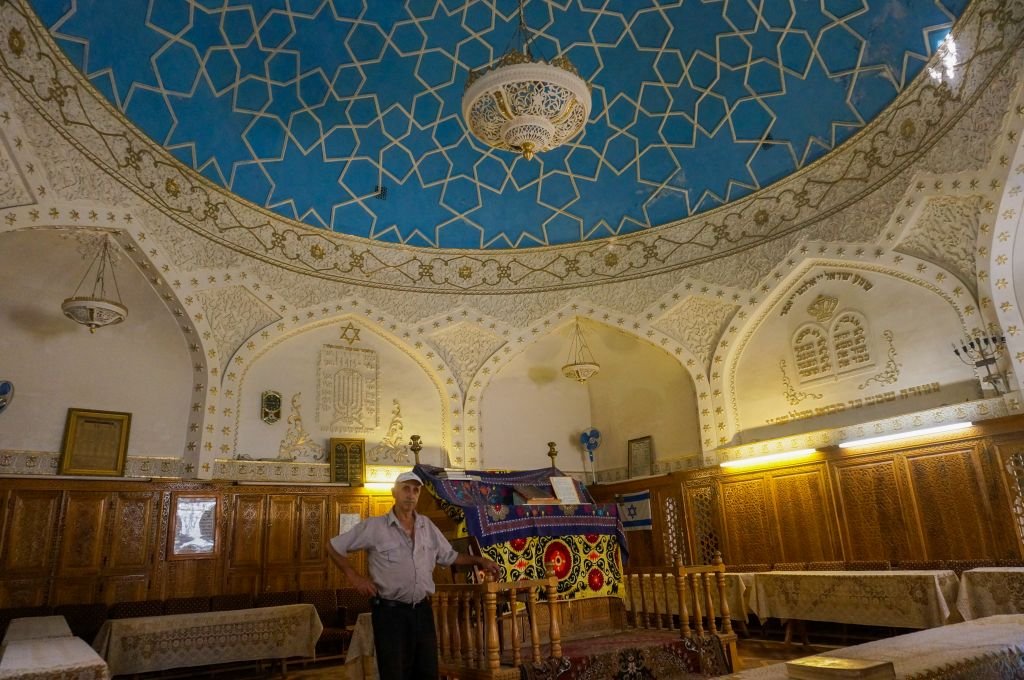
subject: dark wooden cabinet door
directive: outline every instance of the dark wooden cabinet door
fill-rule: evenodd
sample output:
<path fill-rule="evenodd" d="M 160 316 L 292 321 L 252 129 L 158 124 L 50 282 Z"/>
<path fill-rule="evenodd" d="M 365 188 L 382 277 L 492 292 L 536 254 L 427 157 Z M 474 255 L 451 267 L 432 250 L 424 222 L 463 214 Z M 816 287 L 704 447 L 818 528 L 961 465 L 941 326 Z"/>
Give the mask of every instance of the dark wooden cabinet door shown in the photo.
<path fill-rule="evenodd" d="M 10 578 L 19 576 L 39 578 L 48 577 L 51 572 L 57 520 L 59 516 L 62 496 L 62 491 L 12 490 L 7 505 L 6 520 L 3 531 L 4 542 L 0 565 L 0 578 Z"/>
<path fill-rule="evenodd" d="M 98 576 L 104 567 L 107 519 L 112 503 L 113 494 L 104 492 L 88 492 L 75 490 L 67 492 L 64 505 L 59 553 L 56 574 L 58 578 L 73 577 Z"/>
<path fill-rule="evenodd" d="M 300 566 L 309 566 L 314 565 L 326 567 L 326 544 L 331 535 L 328 528 L 327 496 L 304 496 L 298 498 L 299 511 L 299 527 L 298 562 Z"/>
<path fill-rule="evenodd" d="M 287 495 L 271 495 L 268 500 L 268 515 L 266 549 L 264 565 L 265 569 L 282 568 L 293 568 L 297 566 L 298 520 L 297 506 L 298 502 L 297 496 Z"/>
<path fill-rule="evenodd" d="M 107 552 L 108 558 L 104 570 L 109 573 L 121 573 L 130 572 L 145 573 L 151 566 L 155 546 L 154 541 L 157 500 L 158 496 L 152 492 L 122 492 L 113 494 L 110 514 L 109 547 Z"/>

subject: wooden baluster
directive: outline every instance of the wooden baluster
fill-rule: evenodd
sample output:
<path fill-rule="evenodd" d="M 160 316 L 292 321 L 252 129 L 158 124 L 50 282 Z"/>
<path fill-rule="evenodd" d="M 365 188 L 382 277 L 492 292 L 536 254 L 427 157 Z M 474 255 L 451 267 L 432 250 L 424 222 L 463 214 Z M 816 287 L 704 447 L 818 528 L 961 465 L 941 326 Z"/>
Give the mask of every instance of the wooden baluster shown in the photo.
<path fill-rule="evenodd" d="M 642 623 L 641 627 L 645 629 L 649 628 L 648 611 L 646 601 L 646 592 L 647 588 L 646 583 L 650 579 L 646 579 L 647 574 L 641 573 L 639 576 L 640 582 L 639 593 L 640 591 L 641 606 L 639 612 L 642 619 Z"/>
<path fill-rule="evenodd" d="M 628 614 L 632 614 L 632 628 L 639 628 L 636 600 L 637 589 L 639 589 L 638 580 L 635 574 L 626 574 L 626 580 L 629 602 L 629 610 Z M 627 624 L 629 619 L 627 614 Z"/>
<path fill-rule="evenodd" d="M 462 595 L 460 591 L 453 591 L 452 596 L 452 606 L 449 614 L 451 619 L 451 659 L 455 662 L 462 657 L 462 652 L 460 622 L 460 607 L 462 600 Z"/>
<path fill-rule="evenodd" d="M 493 576 L 487 575 L 485 582 L 488 589 L 485 595 L 485 603 L 484 614 L 487 625 L 486 647 L 487 661 L 487 668 L 493 673 L 500 667 L 500 656 L 497 611 L 497 599 L 496 590 L 492 590 Z"/>
<path fill-rule="evenodd" d="M 451 651 L 451 642 L 449 637 L 450 633 L 448 618 L 448 606 L 449 592 L 441 590 L 438 593 L 439 604 L 437 613 L 440 624 L 439 629 L 439 657 L 446 660 L 450 657 Z"/>
<path fill-rule="evenodd" d="M 704 587 L 706 608 L 708 624 L 708 628 L 712 634 L 717 634 L 717 625 L 715 621 L 715 609 L 712 597 L 712 581 L 710 572 L 702 572 L 701 577 Z"/>
<path fill-rule="evenodd" d="M 475 641 L 476 632 L 473 628 L 472 621 L 472 610 L 475 605 L 480 605 L 476 601 L 476 594 L 470 590 L 467 590 L 463 612 L 464 640 L 465 644 L 463 656 L 464 662 L 468 665 L 477 666 L 477 657 Z"/>
<path fill-rule="evenodd" d="M 512 666 L 518 668 L 521 664 L 521 648 L 519 632 L 517 607 L 518 601 L 518 589 L 513 586 L 509 593 L 509 605 L 511 613 L 510 618 L 510 630 L 512 653 Z"/>
<path fill-rule="evenodd" d="M 676 562 L 676 573 L 675 578 L 679 610 L 681 638 L 689 638 L 691 633 L 685 595 L 686 587 L 686 582 L 685 567 L 683 566 L 681 558 L 677 557 Z"/>
<path fill-rule="evenodd" d="M 659 584 L 663 587 L 664 584 L 662 575 L 658 573 L 654 573 L 651 577 L 653 607 L 653 611 L 655 624 L 655 628 L 659 630 L 662 629 L 662 621 L 660 609 L 659 594 L 660 589 Z"/>
<path fill-rule="evenodd" d="M 713 563 L 717 569 L 715 576 L 718 588 L 723 633 L 731 636 L 734 632 L 731 622 L 731 612 L 727 601 L 726 592 L 726 582 L 722 558 L 720 552 L 716 551 Z"/>
<path fill-rule="evenodd" d="M 542 662 L 539 631 L 537 625 L 537 610 L 538 598 L 536 588 L 530 587 L 528 597 L 527 608 L 531 637 L 533 663 L 538 664 Z"/>
<path fill-rule="evenodd" d="M 701 612 L 700 599 L 700 591 L 697 573 L 692 572 L 688 574 L 689 578 L 689 583 L 691 598 L 691 603 L 693 607 L 693 613 L 695 632 L 698 637 L 702 637 L 704 633 L 704 629 Z"/>
<path fill-rule="evenodd" d="M 560 603 L 557 592 L 557 580 L 554 575 L 554 565 L 549 562 L 546 566 L 546 573 L 550 574 L 546 588 L 548 603 L 550 622 L 549 630 L 550 642 L 550 656 L 553 658 L 562 658 L 562 651 L 560 637 Z"/>

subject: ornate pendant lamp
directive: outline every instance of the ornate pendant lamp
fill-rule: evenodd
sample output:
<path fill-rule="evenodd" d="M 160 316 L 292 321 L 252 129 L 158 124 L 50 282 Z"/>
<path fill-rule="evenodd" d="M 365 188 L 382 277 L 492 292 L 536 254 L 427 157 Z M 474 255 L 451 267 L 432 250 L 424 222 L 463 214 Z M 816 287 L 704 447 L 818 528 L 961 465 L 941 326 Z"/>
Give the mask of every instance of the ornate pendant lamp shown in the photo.
<path fill-rule="evenodd" d="M 95 329 L 123 322 L 127 315 L 127 309 L 122 303 L 115 276 L 109 237 L 105 233 L 101 238 L 101 243 L 97 253 L 87 269 L 73 296 L 64 300 L 61 307 L 64 314 L 70 319 L 89 328 L 90 333 L 94 333 Z M 93 269 L 96 269 L 91 295 L 78 295 Z M 109 276 L 116 299 L 107 298 L 107 281 Z"/>
<path fill-rule="evenodd" d="M 479 139 L 490 146 L 519 153 L 528 161 L 536 154 L 553 149 L 577 136 L 586 124 L 591 108 L 590 88 L 567 57 L 561 56 L 548 61 L 533 57 L 529 46 L 534 38 L 525 23 L 523 0 L 519 0 L 519 23 L 516 35 L 521 48 L 514 44 L 494 65 L 471 71 L 467 80 L 462 102 L 463 116 L 470 131 Z"/>
<path fill-rule="evenodd" d="M 567 358 L 567 362 L 562 368 L 563 375 L 584 384 L 591 377 L 599 372 L 600 366 L 596 361 L 584 337 L 578 316 L 574 323 L 573 333 Z"/>

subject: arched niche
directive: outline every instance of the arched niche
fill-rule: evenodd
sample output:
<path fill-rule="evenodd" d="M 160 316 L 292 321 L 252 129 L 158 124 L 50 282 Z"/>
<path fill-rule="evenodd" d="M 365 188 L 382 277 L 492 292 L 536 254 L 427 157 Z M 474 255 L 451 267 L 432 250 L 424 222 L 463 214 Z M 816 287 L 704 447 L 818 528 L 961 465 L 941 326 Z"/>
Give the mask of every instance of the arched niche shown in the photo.
<path fill-rule="evenodd" d="M 446 466 L 449 446 L 444 415 L 447 411 L 447 400 L 440 381 L 418 361 L 405 345 L 361 318 L 349 316 L 321 322 L 296 331 L 258 354 L 239 380 L 235 456 L 256 459 L 275 459 L 284 454 L 282 447 L 296 421 L 288 422 L 293 413 L 293 400 L 298 394 L 303 428 L 312 440 L 326 451 L 329 439 L 333 437 L 364 439 L 366 452 L 388 441 L 398 445 L 408 444 L 411 433 L 420 435 L 423 446 L 421 462 Z M 352 407 L 346 414 L 339 414 L 330 404 L 338 402 L 322 392 L 335 389 L 332 377 L 340 363 L 347 365 L 362 383 L 363 403 Z M 262 393 L 269 390 L 280 392 L 282 399 L 281 417 L 276 423 L 261 421 L 260 403 Z M 298 462 L 327 462 L 303 456 Z M 401 429 L 388 431 L 397 422 Z"/>
<path fill-rule="evenodd" d="M 681 362 L 669 353 L 629 333 L 589 319 L 580 318 L 584 336 L 602 370 L 582 385 L 562 375 L 573 330 L 571 320 L 529 344 L 494 375 L 483 393 L 481 409 L 481 437 L 485 467 L 522 469 L 548 465 L 546 442 L 555 441 L 560 452 L 557 464 L 565 471 L 589 470 L 578 439 L 582 430 L 593 425 L 602 432 L 602 444 L 595 454 L 596 470 L 626 468 L 628 439 L 651 435 L 655 461 L 699 459 L 701 448 L 694 382 Z"/>
<path fill-rule="evenodd" d="M 952 354 L 950 342 L 962 336 L 964 326 L 955 306 L 942 294 L 900 273 L 826 264 L 811 266 L 796 276 L 768 310 L 760 315 L 729 371 L 738 444 L 848 425 L 980 398 L 981 392 L 973 370 Z M 818 329 L 823 342 L 812 344 L 817 356 L 800 356 L 812 346 L 805 341 L 809 327 Z M 826 352 L 828 370 L 822 370 L 821 352 Z"/>
<path fill-rule="evenodd" d="M 184 451 L 193 390 L 193 365 L 180 325 L 130 259 L 122 256 L 115 259 L 116 275 L 122 301 L 129 311 L 125 322 L 91 332 L 63 316 L 60 304 L 75 291 L 94 255 L 93 237 L 80 242 L 68 231 L 33 230 L 0 233 L 0 322 L 3 328 L 3 349 L 0 353 L 0 378 L 14 381 L 17 395 L 9 408 L 0 417 L 0 449 L 51 452 L 60 451 L 68 407 L 132 413 L 128 452 L 130 456 L 181 458 Z M 82 291 L 91 292 L 91 281 L 84 282 Z"/>

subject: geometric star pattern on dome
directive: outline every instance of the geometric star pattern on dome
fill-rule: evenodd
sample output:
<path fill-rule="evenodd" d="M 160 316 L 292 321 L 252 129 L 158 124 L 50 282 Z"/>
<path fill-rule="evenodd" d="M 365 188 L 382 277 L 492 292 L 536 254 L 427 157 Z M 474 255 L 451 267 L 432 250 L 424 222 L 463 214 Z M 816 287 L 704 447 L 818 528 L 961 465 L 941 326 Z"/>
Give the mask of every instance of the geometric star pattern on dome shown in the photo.
<path fill-rule="evenodd" d="M 34 9 L 69 58 L 126 117 L 185 164 L 244 199 L 311 226 L 373 239 L 425 247 L 474 249 L 521 248 L 583 241 L 645 230 L 709 210 L 763 188 L 823 156 L 859 130 L 909 84 L 946 35 L 968 0 L 836 0 L 750 3 L 737 0 L 527 0 L 526 21 L 537 35 L 533 49 L 546 58 L 565 53 L 592 87 L 593 109 L 582 136 L 531 161 L 488 148 L 467 132 L 459 106 L 468 71 L 489 64 L 507 48 L 519 18 L 516 0 L 362 0 L 179 0 L 175 2 L 31 0 Z"/>

